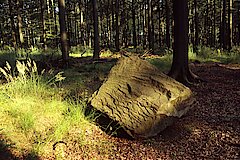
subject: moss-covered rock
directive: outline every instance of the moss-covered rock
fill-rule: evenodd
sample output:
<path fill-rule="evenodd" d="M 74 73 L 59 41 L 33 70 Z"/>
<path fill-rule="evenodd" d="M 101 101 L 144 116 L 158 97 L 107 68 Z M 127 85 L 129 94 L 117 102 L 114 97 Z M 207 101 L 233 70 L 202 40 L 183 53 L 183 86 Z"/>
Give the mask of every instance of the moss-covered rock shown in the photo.
<path fill-rule="evenodd" d="M 96 109 L 106 114 L 115 121 L 117 121 L 121 124 L 130 136 L 134 137 L 143 137 L 145 138 L 157 135 L 161 131 L 173 123 L 175 119 L 179 118 L 187 112 L 193 100 L 191 90 L 173 79 L 162 73 L 157 68 L 146 61 L 141 59 L 136 56 L 129 57 L 122 57 L 111 70 L 107 80 L 103 84 L 98 91 L 93 94 L 90 103 Z"/>

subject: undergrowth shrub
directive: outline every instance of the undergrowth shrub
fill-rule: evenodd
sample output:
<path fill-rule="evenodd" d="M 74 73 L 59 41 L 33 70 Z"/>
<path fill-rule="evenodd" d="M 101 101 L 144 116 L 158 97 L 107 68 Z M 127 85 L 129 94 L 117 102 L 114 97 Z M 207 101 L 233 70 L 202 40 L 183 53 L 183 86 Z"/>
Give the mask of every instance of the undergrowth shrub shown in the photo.
<path fill-rule="evenodd" d="M 216 50 L 212 49 L 212 48 L 205 46 L 198 46 L 197 49 L 197 53 L 196 54 L 200 57 L 204 58 L 208 58 L 212 55 L 216 54 Z"/>

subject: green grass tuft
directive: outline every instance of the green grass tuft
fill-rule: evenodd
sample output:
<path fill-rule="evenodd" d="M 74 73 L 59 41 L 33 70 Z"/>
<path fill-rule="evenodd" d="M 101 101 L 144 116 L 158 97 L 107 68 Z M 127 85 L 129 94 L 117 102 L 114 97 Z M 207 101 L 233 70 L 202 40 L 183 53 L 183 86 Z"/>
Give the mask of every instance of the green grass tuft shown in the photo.
<path fill-rule="evenodd" d="M 62 96 L 64 94 L 61 88 L 56 87 L 56 84 L 64 80 L 61 73 L 54 75 L 50 75 L 46 76 L 37 74 L 37 69 L 34 62 L 29 60 L 25 63 L 17 62 L 16 69 L 10 72 L 10 67 L 1 68 L 1 72 L 5 72 L 1 77 L 7 79 L 6 83 L 0 86 L 0 106 L 1 104 L 0 113 L 1 118 L 0 121 L 0 134 L 7 136 L 3 138 L 10 139 L 15 144 L 14 148 L 19 152 L 24 151 L 26 153 L 33 153 L 39 155 L 47 155 L 52 149 L 53 144 L 58 141 L 64 141 L 72 129 L 76 128 L 84 130 L 88 127 L 91 128 L 90 126 L 91 118 L 85 116 L 84 111 L 86 105 L 84 102 L 70 99 L 64 100 Z M 84 132 L 78 134 L 82 139 L 86 139 Z"/>

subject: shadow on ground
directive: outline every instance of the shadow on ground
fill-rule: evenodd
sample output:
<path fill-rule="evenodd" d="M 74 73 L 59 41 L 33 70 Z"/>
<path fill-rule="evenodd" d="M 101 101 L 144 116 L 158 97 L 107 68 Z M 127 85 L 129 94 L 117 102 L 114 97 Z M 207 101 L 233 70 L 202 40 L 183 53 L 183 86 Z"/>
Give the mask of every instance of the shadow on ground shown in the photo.
<path fill-rule="evenodd" d="M 94 118 L 93 118 L 95 123 L 99 126 L 102 131 L 109 135 L 113 137 L 122 138 L 126 139 L 133 140 L 133 137 L 129 135 L 121 125 L 116 121 L 112 119 L 106 114 L 95 109 L 90 105 L 88 105 L 85 112 L 85 116 L 88 116 L 90 113 L 92 116 L 92 112 L 94 112 Z"/>
<path fill-rule="evenodd" d="M 23 160 L 21 159 L 28 160 L 39 160 L 40 158 L 36 153 L 32 152 L 27 153 L 24 155 L 17 155 L 17 153 L 14 153 L 15 144 L 12 142 L 8 140 L 8 141 L 4 139 L 4 138 L 0 133 L 0 160 Z"/>
<path fill-rule="evenodd" d="M 19 159 L 17 158 L 11 153 L 10 148 L 15 144 L 8 143 L 4 140 L 2 138 L 0 141 L 0 159 L 5 160 L 12 160 Z"/>

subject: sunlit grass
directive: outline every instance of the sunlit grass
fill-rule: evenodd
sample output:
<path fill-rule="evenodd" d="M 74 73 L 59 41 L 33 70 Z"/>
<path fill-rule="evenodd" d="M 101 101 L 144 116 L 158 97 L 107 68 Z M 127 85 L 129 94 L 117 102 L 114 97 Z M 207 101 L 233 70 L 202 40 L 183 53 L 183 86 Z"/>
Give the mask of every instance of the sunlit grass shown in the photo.
<path fill-rule="evenodd" d="M 73 57 L 79 57 L 77 58 L 82 57 L 86 57 L 93 56 L 93 49 L 89 47 L 75 46 L 77 47 L 71 47 L 70 56 Z"/>
<path fill-rule="evenodd" d="M 240 63 L 240 47 L 233 47 L 231 51 L 224 51 L 220 49 L 217 49 L 204 46 L 199 46 L 196 53 L 193 52 L 192 46 L 190 46 L 189 49 L 189 59 L 192 60 L 198 60 L 201 62 L 213 62 L 229 64 L 230 63 Z"/>
<path fill-rule="evenodd" d="M 34 69 L 28 69 L 34 67 L 34 65 L 30 66 L 24 65 L 18 62 L 17 66 L 22 65 L 25 70 L 24 74 L 20 74 L 19 69 L 14 77 L 12 72 L 2 69 L 8 77 L 6 77 L 11 79 L 7 79 L 6 83 L 0 86 L 0 134 L 4 135 L 4 139 L 9 139 L 14 145 L 13 151 L 23 154 L 35 152 L 38 155 L 47 155 L 52 152 L 52 145 L 59 141 L 65 141 L 67 135 L 73 128 L 77 128 L 81 130 L 86 130 L 87 127 L 91 128 L 91 114 L 88 118 L 84 114 L 85 106 L 86 106 L 85 102 L 70 99 L 64 100 L 62 96 L 64 94 L 62 90 L 52 83 L 59 83 L 59 74 L 52 76 L 51 80 L 46 78 L 42 75 L 37 75 Z M 82 140 L 86 139 L 84 132 L 80 132 L 78 135 Z M 2 78 L 6 78 L 4 75 Z"/>

